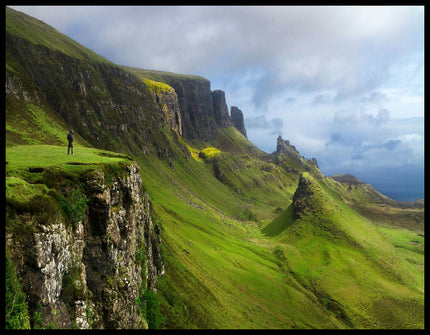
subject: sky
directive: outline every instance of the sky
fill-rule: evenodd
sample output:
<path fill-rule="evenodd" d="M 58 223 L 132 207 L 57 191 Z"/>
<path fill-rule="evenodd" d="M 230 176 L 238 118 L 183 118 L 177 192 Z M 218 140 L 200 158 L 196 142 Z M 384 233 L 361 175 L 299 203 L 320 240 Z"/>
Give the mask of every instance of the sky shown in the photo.
<path fill-rule="evenodd" d="M 327 176 L 339 173 L 350 173 L 394 199 L 402 201 L 424 198 L 424 6 L 418 6 L 228 6 L 71 6 L 10 6 L 48 24 L 90 49 L 119 65 L 203 76 L 211 81 L 211 90 L 220 89 L 225 92 L 228 107 L 237 106 L 244 114 L 248 138 L 263 151 L 270 153 L 276 149 L 276 140 L 279 135 L 290 141 L 305 158 L 315 157 L 322 172 Z"/>

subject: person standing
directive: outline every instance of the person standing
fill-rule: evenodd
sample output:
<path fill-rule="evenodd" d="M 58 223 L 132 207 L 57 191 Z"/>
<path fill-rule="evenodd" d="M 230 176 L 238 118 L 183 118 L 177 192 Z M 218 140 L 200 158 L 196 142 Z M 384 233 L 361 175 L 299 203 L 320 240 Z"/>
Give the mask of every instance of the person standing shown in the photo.
<path fill-rule="evenodd" d="M 68 144 L 68 149 L 67 153 L 69 156 L 70 149 L 71 151 L 72 156 L 73 154 L 73 132 L 71 129 L 67 136 Z"/>

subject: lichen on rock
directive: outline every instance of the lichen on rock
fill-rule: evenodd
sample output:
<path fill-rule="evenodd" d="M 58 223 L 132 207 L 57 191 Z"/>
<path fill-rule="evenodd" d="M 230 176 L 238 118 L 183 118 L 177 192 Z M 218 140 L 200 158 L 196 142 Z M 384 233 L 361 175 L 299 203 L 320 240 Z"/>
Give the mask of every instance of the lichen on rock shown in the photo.
<path fill-rule="evenodd" d="M 42 224 L 36 220 L 36 214 L 21 213 L 9 218 L 7 248 L 10 258 L 16 262 L 18 276 L 22 279 L 24 292 L 28 295 L 30 314 L 41 324 L 34 323 L 33 327 L 76 328 L 144 328 L 146 323 L 139 311 L 136 301 L 141 288 L 156 289 L 158 275 L 164 274 L 164 266 L 161 259 L 161 236 L 152 221 L 151 208 L 148 195 L 143 188 L 138 166 L 131 164 L 125 166 L 123 173 L 106 184 L 104 172 L 100 171 L 90 174 L 83 181 L 85 194 L 89 200 L 81 221 L 74 225 L 66 224 L 60 214 L 49 218 L 49 224 Z M 141 250 L 145 251 L 144 257 L 138 257 Z M 142 268 L 147 272 L 142 277 Z M 33 229 L 23 229 L 30 225 Z M 9 208 L 9 214 L 14 210 Z"/>

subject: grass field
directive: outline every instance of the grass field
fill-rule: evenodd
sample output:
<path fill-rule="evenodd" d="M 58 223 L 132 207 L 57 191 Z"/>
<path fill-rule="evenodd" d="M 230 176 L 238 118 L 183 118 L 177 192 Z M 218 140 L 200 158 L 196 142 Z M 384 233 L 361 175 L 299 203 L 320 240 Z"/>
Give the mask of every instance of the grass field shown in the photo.
<path fill-rule="evenodd" d="M 309 200 L 312 205 L 307 214 L 300 220 L 294 220 L 290 204 L 292 195 L 287 189 L 283 191 L 284 202 L 264 193 L 264 187 L 246 188 L 246 180 L 261 170 L 258 163 L 247 157 L 249 171 L 231 172 L 228 177 L 238 179 L 235 185 L 247 193 L 242 195 L 233 191 L 230 183 L 222 183 L 213 177 L 212 165 L 193 160 L 175 161 L 175 172 L 166 164 L 156 160 L 140 160 L 145 187 L 150 191 L 157 219 L 161 223 L 167 276 L 159 281 L 163 312 L 169 316 L 166 327 L 177 328 L 201 327 L 230 328 L 417 328 L 423 328 L 423 270 L 420 249 L 407 250 L 411 255 L 406 254 L 388 233 L 394 234 L 398 230 L 388 231 L 379 229 L 342 202 L 332 187 L 332 180 L 319 181 L 308 174 L 313 182 L 313 198 Z M 221 159 L 229 161 L 225 166 L 233 167 L 239 158 L 220 154 Z M 257 220 L 242 214 L 247 207 L 256 214 Z M 413 232 L 406 230 L 400 235 L 406 240 Z M 285 209 L 277 216 L 275 209 L 282 204 Z M 406 308 L 413 310 L 412 315 L 401 313 Z M 267 188 L 275 189 L 276 182 L 271 182 Z"/>
<path fill-rule="evenodd" d="M 423 236 L 410 230 L 376 226 L 361 216 L 340 200 L 342 195 L 333 190 L 335 181 L 315 178 L 309 173 L 305 173 L 312 195 L 306 199 L 307 204 L 300 219 L 295 219 L 291 201 L 297 180 L 291 179 L 276 168 L 268 169 L 267 164 L 249 155 L 220 152 L 206 161 L 181 157 L 174 161 L 175 170 L 165 161 L 152 157 L 137 157 L 144 185 L 150 194 L 155 222 L 161 227 L 166 275 L 160 278 L 157 296 L 166 319 L 162 327 L 169 328 L 331 328 L 423 328 L 424 261 Z M 74 156 L 68 155 L 66 146 L 39 145 L 9 146 L 6 151 L 6 196 L 9 201 L 29 202 L 36 195 L 49 195 L 53 184 L 48 182 L 49 173 L 54 171 L 71 178 L 103 166 L 127 164 L 131 160 L 123 155 L 77 145 Z M 225 175 L 224 183 L 214 176 L 214 158 Z M 264 177 L 265 182 L 260 185 L 254 181 Z M 282 189 L 278 185 L 293 185 Z"/>

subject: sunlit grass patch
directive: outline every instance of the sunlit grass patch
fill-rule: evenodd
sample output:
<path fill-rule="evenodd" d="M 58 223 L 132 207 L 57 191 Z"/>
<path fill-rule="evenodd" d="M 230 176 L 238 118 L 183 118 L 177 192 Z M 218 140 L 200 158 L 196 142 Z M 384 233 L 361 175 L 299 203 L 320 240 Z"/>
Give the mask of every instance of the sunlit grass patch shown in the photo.
<path fill-rule="evenodd" d="M 209 159 L 214 157 L 220 153 L 221 151 L 214 147 L 209 147 L 204 149 L 200 152 L 199 156 L 204 159 Z"/>
<path fill-rule="evenodd" d="M 143 79 L 144 82 L 154 93 L 159 94 L 165 92 L 174 92 L 174 89 L 170 86 L 167 84 L 162 82 L 156 81 L 146 78 Z"/>
<path fill-rule="evenodd" d="M 74 155 L 67 155 L 67 146 L 39 145 L 24 145 L 12 147 L 6 149 L 6 172 L 19 169 L 38 168 L 44 168 L 56 166 L 63 166 L 67 165 L 74 166 L 80 166 L 96 164 L 104 164 L 109 163 L 124 162 L 130 160 L 127 156 L 97 149 L 79 146 L 75 146 L 74 151 Z"/>

